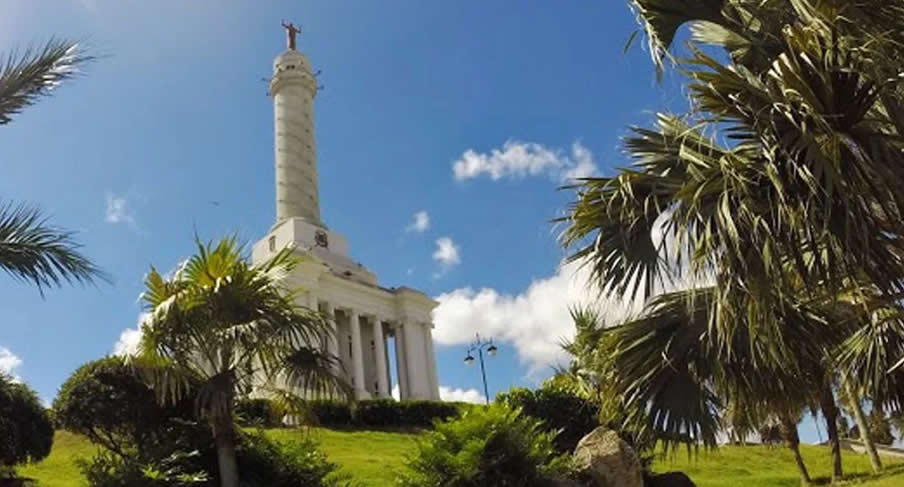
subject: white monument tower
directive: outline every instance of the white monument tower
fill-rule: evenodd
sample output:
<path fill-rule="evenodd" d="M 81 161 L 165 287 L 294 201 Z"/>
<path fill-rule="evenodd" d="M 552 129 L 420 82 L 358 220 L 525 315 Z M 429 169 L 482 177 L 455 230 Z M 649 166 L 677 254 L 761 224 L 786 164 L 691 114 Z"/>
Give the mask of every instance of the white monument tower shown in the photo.
<path fill-rule="evenodd" d="M 330 341 L 330 352 L 339 357 L 341 364 L 339 372 L 353 385 L 356 398 L 389 397 L 392 387 L 387 344 L 391 337 L 395 342 L 395 358 L 401 399 L 440 399 L 432 335 L 432 310 L 438 303 L 419 291 L 405 287 L 389 289 L 378 286 L 376 275 L 349 258 L 348 244 L 342 236 L 329 230 L 320 219 L 313 102 L 318 88 L 307 57 L 296 50 L 296 35 L 301 31 L 292 24 L 283 23 L 288 35 L 288 49 L 276 58 L 269 91 L 274 103 L 275 164 L 276 184 L 276 222 L 267 236 L 253 247 L 253 262 L 262 262 L 285 246 L 292 246 L 306 258 L 288 279 L 288 285 L 303 291 L 299 298 L 304 306 L 324 312 L 330 319 L 336 339 Z"/>

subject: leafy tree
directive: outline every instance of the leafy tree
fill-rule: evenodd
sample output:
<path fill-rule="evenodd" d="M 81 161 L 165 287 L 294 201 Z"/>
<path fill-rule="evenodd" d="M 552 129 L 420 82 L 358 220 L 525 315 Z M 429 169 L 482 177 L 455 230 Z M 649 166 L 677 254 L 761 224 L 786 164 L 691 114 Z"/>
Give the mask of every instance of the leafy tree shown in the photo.
<path fill-rule="evenodd" d="M 190 396 L 196 405 L 196 413 L 211 426 L 217 449 L 221 486 L 236 487 L 240 484 L 236 460 L 236 430 L 233 419 L 236 398 L 256 387 L 287 393 L 318 395 L 347 392 L 347 386 L 332 373 L 336 358 L 323 352 L 331 328 L 317 312 L 297 306 L 294 292 L 282 284 L 298 261 L 289 247 L 262 264 L 251 265 L 234 238 L 225 238 L 215 244 L 197 242 L 197 254 L 188 259 L 171 278 L 165 278 L 153 267 L 146 278 L 143 299 L 151 317 L 141 325 L 142 335 L 138 353 L 129 361 L 151 383 L 159 401 L 172 403 Z"/>
<path fill-rule="evenodd" d="M 53 403 L 54 416 L 59 427 L 85 436 L 93 442 L 121 457 L 151 458 L 158 448 L 176 444 L 185 424 L 193 419 L 191 402 L 187 399 L 176 405 L 159 405 L 153 390 L 144 383 L 122 357 L 114 356 L 86 363 L 77 369 L 63 384 Z"/>
<path fill-rule="evenodd" d="M 42 460 L 49 455 L 53 440 L 53 426 L 50 416 L 35 393 L 26 385 L 15 382 L 8 376 L 0 374 L 0 474 L 12 474 L 12 467 L 18 464 Z"/>
<path fill-rule="evenodd" d="M 73 233 L 51 225 L 39 209 L 21 204 L 5 203 L 0 206 L 0 268 L 16 279 L 34 284 L 41 292 L 48 287 L 59 286 L 66 282 L 90 283 L 106 277 L 90 260 L 79 252 L 79 245 L 73 238 Z M 8 124 L 27 107 L 48 95 L 60 84 L 73 78 L 79 73 L 79 68 L 93 59 L 80 51 L 77 43 L 59 40 L 52 40 L 39 50 L 29 49 L 21 53 L 13 52 L 0 62 L 0 125 Z"/>
<path fill-rule="evenodd" d="M 560 455 L 554 447 L 554 433 L 546 431 L 541 421 L 498 404 L 485 408 L 476 408 L 467 412 L 460 418 L 443 423 L 439 421 L 434 428 L 418 446 L 418 452 L 407 462 L 409 473 L 402 475 L 397 485 L 407 487 L 436 486 L 452 487 L 503 486 L 539 487 L 550 485 L 552 478 L 569 474 L 568 457 Z"/>

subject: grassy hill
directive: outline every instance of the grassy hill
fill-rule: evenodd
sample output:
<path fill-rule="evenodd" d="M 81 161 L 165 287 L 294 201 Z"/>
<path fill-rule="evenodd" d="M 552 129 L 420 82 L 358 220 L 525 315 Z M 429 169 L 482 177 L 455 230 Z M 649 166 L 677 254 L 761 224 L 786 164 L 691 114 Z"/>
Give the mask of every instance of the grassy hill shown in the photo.
<path fill-rule="evenodd" d="M 724 487 L 746 485 L 761 487 L 791 487 L 799 485 L 797 474 L 791 457 L 786 448 L 756 447 L 725 447 L 715 452 L 703 453 L 691 458 L 682 452 L 670 459 L 661 459 L 653 466 L 656 471 L 680 470 L 685 472 L 701 487 Z M 269 433 L 279 440 L 289 440 L 295 435 L 310 434 L 318 439 L 331 460 L 337 463 L 365 486 L 387 486 L 392 484 L 396 472 L 402 468 L 405 456 L 414 449 L 417 434 L 370 431 L 338 431 L 323 429 L 313 429 L 306 432 L 290 430 L 273 430 Z M 41 487 L 85 487 L 75 463 L 77 458 L 91 456 L 95 449 L 86 439 L 64 432 L 58 432 L 51 456 L 41 463 L 20 469 L 21 475 L 38 480 Z M 883 475 L 869 476 L 869 465 L 866 457 L 845 451 L 844 464 L 850 479 L 843 484 L 865 487 L 904 487 L 904 463 L 885 460 L 889 467 Z M 825 481 L 831 471 L 828 451 L 824 447 L 802 446 L 802 452 L 812 475 Z"/>

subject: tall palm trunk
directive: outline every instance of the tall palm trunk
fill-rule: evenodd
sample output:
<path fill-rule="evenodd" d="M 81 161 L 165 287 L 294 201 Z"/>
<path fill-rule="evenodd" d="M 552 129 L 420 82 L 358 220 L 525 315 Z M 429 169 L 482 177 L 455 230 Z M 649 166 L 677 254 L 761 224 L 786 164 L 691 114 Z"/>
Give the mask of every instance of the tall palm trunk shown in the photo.
<path fill-rule="evenodd" d="M 821 410 L 826 422 L 826 426 L 827 434 L 831 448 L 831 453 L 833 461 L 833 469 L 832 478 L 833 482 L 840 480 L 843 476 L 843 470 L 841 452 L 840 437 L 838 432 L 837 423 L 839 413 L 831 386 L 830 382 L 826 381 L 821 388 L 819 401 Z"/>
<path fill-rule="evenodd" d="M 796 422 L 790 416 L 784 415 L 779 418 L 780 422 L 780 427 L 782 436 L 786 444 L 793 454 L 800 475 L 801 485 L 805 486 L 810 484 L 811 479 L 806 466 L 801 455 L 799 447 L 800 442 Z"/>
<path fill-rule="evenodd" d="M 842 381 L 849 404 L 859 431 L 860 438 L 868 454 L 872 468 L 876 472 L 881 471 L 882 467 L 881 461 L 870 433 L 869 427 L 860 402 L 859 398 L 849 380 L 845 376 Z"/>
<path fill-rule="evenodd" d="M 239 478 L 236 454 L 236 433 L 231 411 L 230 413 L 216 415 L 211 421 L 216 445 L 221 487 L 239 487 Z"/>

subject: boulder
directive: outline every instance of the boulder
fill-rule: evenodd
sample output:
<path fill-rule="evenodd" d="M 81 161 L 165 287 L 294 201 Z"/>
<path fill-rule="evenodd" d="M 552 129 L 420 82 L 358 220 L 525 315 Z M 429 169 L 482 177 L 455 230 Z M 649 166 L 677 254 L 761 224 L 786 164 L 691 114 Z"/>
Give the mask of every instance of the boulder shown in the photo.
<path fill-rule="evenodd" d="M 657 474 L 652 474 L 648 476 L 646 483 L 646 487 L 696 487 L 696 486 L 687 475 L 682 472 L 667 472 L 669 473 Z"/>
<path fill-rule="evenodd" d="M 603 427 L 598 427 L 579 442 L 574 452 L 574 464 L 583 476 L 591 478 L 597 487 L 644 487 L 643 474 L 641 463 L 636 453 L 630 445 L 620 438 L 616 432 Z"/>

